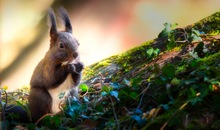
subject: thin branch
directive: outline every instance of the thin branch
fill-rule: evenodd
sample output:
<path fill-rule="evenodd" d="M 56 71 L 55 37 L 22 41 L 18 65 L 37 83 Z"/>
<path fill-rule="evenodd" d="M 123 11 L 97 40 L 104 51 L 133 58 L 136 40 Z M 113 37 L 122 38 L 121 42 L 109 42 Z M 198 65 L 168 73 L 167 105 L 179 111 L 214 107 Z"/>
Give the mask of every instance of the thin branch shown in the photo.
<path fill-rule="evenodd" d="M 139 102 L 138 108 L 140 108 L 142 101 L 146 91 L 148 90 L 151 84 L 150 82 L 148 85 L 144 90 L 144 91 L 141 92 L 143 93 L 141 99 L 140 100 L 140 104 Z"/>
<path fill-rule="evenodd" d="M 120 128 L 117 116 L 115 111 L 114 104 L 114 103 L 111 96 L 109 96 L 111 101 L 113 112 L 116 122 L 118 129 L 119 130 L 120 130 Z"/>
<path fill-rule="evenodd" d="M 35 121 L 35 125 L 37 125 L 41 120 L 47 116 L 54 116 L 56 114 L 47 114 L 43 115 L 40 119 L 38 119 L 36 123 Z"/>
<path fill-rule="evenodd" d="M 160 129 L 160 130 L 164 130 L 165 128 L 173 117 L 186 106 L 189 102 L 184 103 L 183 105 L 181 105 L 179 109 L 173 113 L 165 123 Z"/>

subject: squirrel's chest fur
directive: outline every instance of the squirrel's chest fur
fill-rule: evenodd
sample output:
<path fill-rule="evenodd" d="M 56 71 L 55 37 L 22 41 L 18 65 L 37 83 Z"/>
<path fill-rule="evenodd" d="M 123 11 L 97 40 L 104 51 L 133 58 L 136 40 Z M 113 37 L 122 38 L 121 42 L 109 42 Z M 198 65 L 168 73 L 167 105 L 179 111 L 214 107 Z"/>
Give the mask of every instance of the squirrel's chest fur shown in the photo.
<path fill-rule="evenodd" d="M 61 102 L 64 103 L 66 99 L 65 97 L 67 97 L 69 94 L 71 89 L 75 89 L 73 88 L 78 86 L 74 86 L 74 84 L 71 74 L 68 74 L 66 79 L 65 79 L 63 83 L 61 83 L 58 87 L 54 88 L 48 89 L 48 91 L 52 99 L 51 111 L 52 113 L 56 113 L 60 111 L 59 106 Z M 65 96 L 59 96 L 61 93 L 65 93 Z"/>

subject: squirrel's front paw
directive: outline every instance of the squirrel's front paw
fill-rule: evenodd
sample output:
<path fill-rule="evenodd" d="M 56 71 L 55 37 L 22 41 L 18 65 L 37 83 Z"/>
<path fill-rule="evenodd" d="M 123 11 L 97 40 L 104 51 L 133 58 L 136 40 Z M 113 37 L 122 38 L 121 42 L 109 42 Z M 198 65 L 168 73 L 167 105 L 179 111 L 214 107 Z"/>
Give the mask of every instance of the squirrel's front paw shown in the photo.
<path fill-rule="evenodd" d="M 73 73 L 71 72 L 76 72 L 76 68 L 75 68 L 74 64 L 68 64 L 67 68 L 68 72 Z"/>
<path fill-rule="evenodd" d="M 80 62 L 78 62 L 74 64 L 76 72 L 81 72 L 84 68 L 84 63 Z"/>
<path fill-rule="evenodd" d="M 78 62 L 74 64 L 68 64 L 68 68 L 67 66 L 69 72 L 72 73 L 79 73 L 83 70 L 81 69 L 84 69 L 84 64 L 82 62 Z"/>

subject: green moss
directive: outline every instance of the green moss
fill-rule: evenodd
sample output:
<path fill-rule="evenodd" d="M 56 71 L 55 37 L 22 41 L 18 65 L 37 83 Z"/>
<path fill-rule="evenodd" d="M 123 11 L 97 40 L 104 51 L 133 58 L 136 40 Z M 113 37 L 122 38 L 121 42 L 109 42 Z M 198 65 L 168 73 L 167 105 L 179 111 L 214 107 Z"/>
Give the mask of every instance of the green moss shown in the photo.
<path fill-rule="evenodd" d="M 128 72 L 131 68 L 134 68 L 131 66 L 139 60 L 137 59 L 141 60 L 146 58 L 146 53 L 145 53 L 148 46 L 149 46 L 155 41 L 153 40 L 146 42 L 137 47 L 136 47 L 121 54 L 112 56 L 103 60 L 100 61 L 85 68 L 83 72 L 83 80 L 87 80 L 93 77 L 94 76 L 98 75 L 100 71 L 105 69 L 106 67 L 111 65 L 112 64 L 116 64 L 120 66 L 122 68 Z M 141 63 L 143 62 L 138 62 Z M 141 53 L 143 54 L 140 54 Z"/>
<path fill-rule="evenodd" d="M 217 12 L 210 16 L 201 20 L 198 22 L 192 25 L 188 26 L 189 27 L 191 28 L 192 27 L 198 30 L 202 31 L 207 34 L 213 34 L 211 35 L 218 34 L 220 33 L 220 11 L 218 12 Z"/>
<path fill-rule="evenodd" d="M 144 51 L 144 53 L 147 49 L 147 47 L 149 47 L 154 41 L 155 40 L 151 40 L 149 41 L 144 43 L 139 46 L 136 47 L 123 53 L 118 55 L 117 59 L 117 63 L 120 63 L 126 61 L 124 60 L 128 61 L 132 59 L 136 58 L 137 54 L 139 57 L 138 53 L 139 54 Z"/>
<path fill-rule="evenodd" d="M 219 59 L 220 61 L 220 52 L 218 52 L 214 54 L 203 58 L 198 61 L 201 63 L 206 63 L 211 64 L 217 61 L 217 59 L 220 63 Z"/>

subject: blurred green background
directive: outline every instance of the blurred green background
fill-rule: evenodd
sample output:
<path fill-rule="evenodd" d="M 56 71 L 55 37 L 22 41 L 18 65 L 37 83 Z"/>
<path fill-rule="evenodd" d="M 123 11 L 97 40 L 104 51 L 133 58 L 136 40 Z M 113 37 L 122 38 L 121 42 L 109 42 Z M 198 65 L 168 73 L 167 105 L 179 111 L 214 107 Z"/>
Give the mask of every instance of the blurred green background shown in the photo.
<path fill-rule="evenodd" d="M 178 23 L 178 27 L 184 27 L 210 15 L 220 9 L 220 0 L 54 0 L 1 0 L 0 14 L 0 86 L 8 86 L 10 91 L 28 84 L 34 69 L 37 64 L 44 56 L 49 47 L 49 39 L 47 21 L 47 9 L 50 7 L 56 9 L 61 6 L 65 7 L 70 15 L 73 28 L 73 35 L 77 38 L 80 43 L 80 47 L 81 61 L 88 65 L 115 54 L 120 53 L 149 40 L 156 38 L 160 31 L 164 28 L 163 24 L 166 22 L 171 23 Z M 62 24 L 57 20 L 57 21 L 62 31 Z"/>

